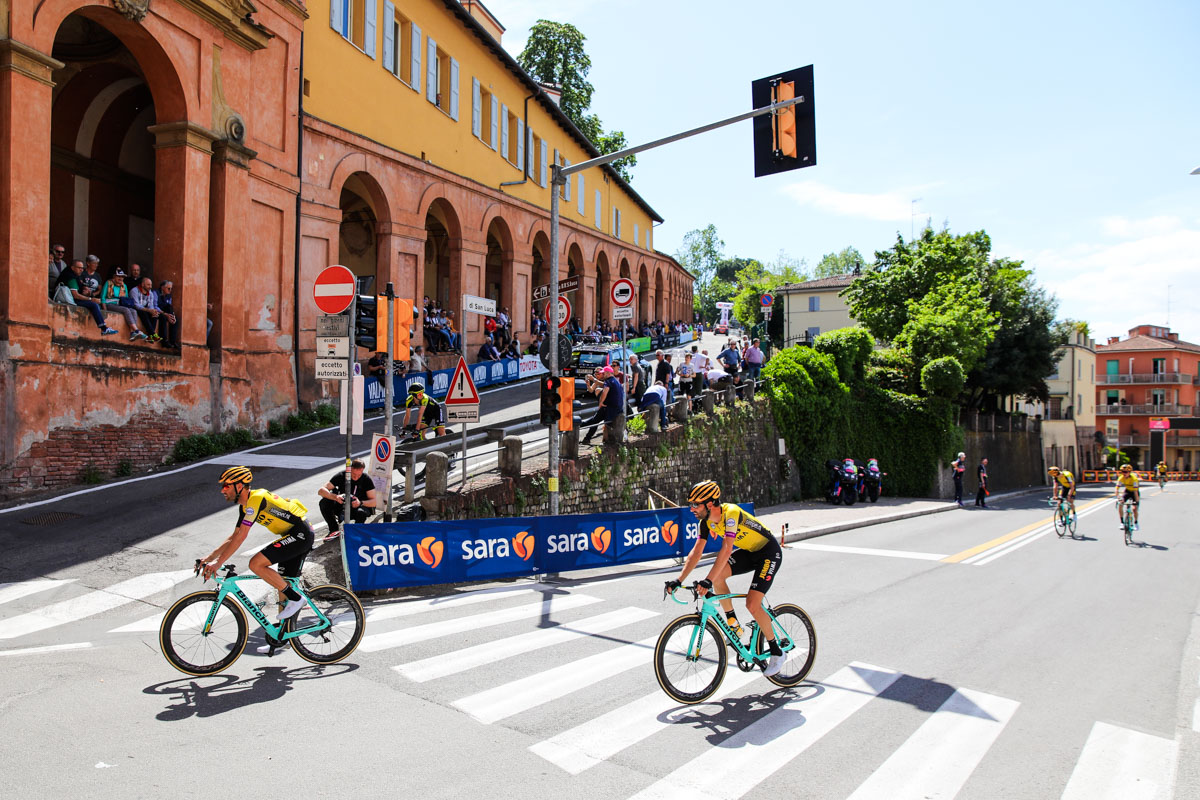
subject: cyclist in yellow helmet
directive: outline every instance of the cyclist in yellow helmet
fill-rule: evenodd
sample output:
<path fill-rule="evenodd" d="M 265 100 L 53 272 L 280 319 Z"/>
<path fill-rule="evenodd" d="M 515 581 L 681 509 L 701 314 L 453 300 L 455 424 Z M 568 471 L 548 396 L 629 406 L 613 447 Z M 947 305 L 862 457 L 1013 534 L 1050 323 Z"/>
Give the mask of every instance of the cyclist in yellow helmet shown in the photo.
<path fill-rule="evenodd" d="M 437 436 L 442 436 L 445 432 L 442 407 L 437 400 L 426 394 L 424 385 L 420 383 L 415 383 L 409 388 L 405 408 L 419 407 L 423 410 L 416 424 L 417 437 L 424 440 L 426 429 L 433 427 Z"/>
<path fill-rule="evenodd" d="M 1121 505 L 1126 498 L 1131 499 L 1134 506 L 1134 529 L 1138 530 L 1139 524 L 1138 520 L 1140 500 L 1139 481 L 1130 464 L 1123 464 L 1120 468 L 1120 475 L 1116 480 L 1116 495 L 1118 519 L 1121 519 Z"/>
<path fill-rule="evenodd" d="M 666 582 L 670 589 L 678 588 L 697 565 L 703 555 L 706 542 L 710 535 L 722 536 L 722 545 L 705 579 L 699 582 L 702 596 L 714 589 L 720 594 L 728 594 L 727 578 L 750 571 L 753 576 L 746 598 L 746 607 L 756 621 L 766 640 L 771 656 L 764 669 L 764 674 L 770 676 L 779 672 L 786 659 L 774 637 L 771 620 L 762 607 L 763 599 L 777 573 L 782 560 L 782 552 L 778 540 L 762 522 L 733 503 L 720 504 L 721 492 L 717 482 L 707 480 L 693 485 L 687 497 L 692 512 L 700 522 L 699 536 L 676 580 Z M 722 600 L 731 630 L 741 634 L 731 600 Z"/>
<path fill-rule="evenodd" d="M 1064 492 L 1070 508 L 1071 516 L 1075 516 L 1076 479 L 1069 470 L 1061 470 L 1056 466 L 1051 466 L 1048 471 L 1051 477 L 1053 489 L 1053 499 L 1058 499 Z"/>
<path fill-rule="evenodd" d="M 234 530 L 219 547 L 202 560 L 203 578 L 208 579 L 237 552 L 254 524 L 260 524 L 278 537 L 250 559 L 249 567 L 252 572 L 278 591 L 287 601 L 277 618 L 280 622 L 295 614 L 304 603 L 300 594 L 288 586 L 283 576 L 299 577 L 303 564 L 314 543 L 314 533 L 306 520 L 307 508 L 297 501 L 280 497 L 264 489 L 251 490 L 252 471 L 244 466 L 234 466 L 224 471 L 219 480 L 221 493 L 227 501 L 239 503 L 239 520 Z M 283 574 L 271 567 L 278 565 Z"/>

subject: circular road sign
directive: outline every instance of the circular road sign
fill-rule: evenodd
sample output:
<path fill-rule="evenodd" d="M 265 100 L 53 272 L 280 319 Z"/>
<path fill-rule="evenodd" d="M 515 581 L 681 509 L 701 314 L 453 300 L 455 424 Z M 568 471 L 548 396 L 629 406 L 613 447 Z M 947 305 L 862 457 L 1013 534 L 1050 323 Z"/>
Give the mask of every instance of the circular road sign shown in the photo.
<path fill-rule="evenodd" d="M 383 437 L 378 440 L 375 449 L 375 455 L 376 461 L 382 463 L 388 461 L 391 455 L 391 444 L 389 438 Z"/>
<path fill-rule="evenodd" d="M 773 303 L 774 298 L 771 294 L 766 293 L 761 296 L 760 301 L 761 305 L 765 308 L 769 308 Z"/>
<path fill-rule="evenodd" d="M 631 280 L 627 278 L 619 278 L 613 282 L 610 294 L 613 304 L 620 307 L 625 307 L 632 303 L 634 296 L 634 286 Z"/>
<path fill-rule="evenodd" d="M 317 276 L 313 290 L 314 300 L 319 310 L 327 314 L 338 314 L 349 307 L 356 293 L 356 280 L 354 274 L 343 265 L 333 265 L 326 268 Z"/>
<path fill-rule="evenodd" d="M 558 325 L 559 329 L 565 328 L 570 320 L 572 308 L 570 302 L 564 295 L 560 295 L 558 303 L 558 312 L 559 318 Z M 550 304 L 547 303 L 545 316 L 548 322 L 550 321 Z"/>

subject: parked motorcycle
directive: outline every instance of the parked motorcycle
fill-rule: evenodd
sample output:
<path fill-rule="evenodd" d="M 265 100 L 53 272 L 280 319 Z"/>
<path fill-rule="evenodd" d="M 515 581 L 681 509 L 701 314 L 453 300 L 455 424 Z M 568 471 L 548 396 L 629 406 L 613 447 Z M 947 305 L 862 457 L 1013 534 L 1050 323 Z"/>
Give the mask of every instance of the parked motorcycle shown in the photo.
<path fill-rule="evenodd" d="M 887 474 L 880 470 L 877 459 L 872 458 L 868 460 L 865 468 L 860 471 L 860 480 L 859 499 L 863 501 L 877 502 L 882 491 L 882 478 Z"/>
<path fill-rule="evenodd" d="M 852 459 L 842 460 L 830 459 L 825 462 L 830 474 L 830 485 L 827 491 L 827 502 L 836 505 L 840 503 L 851 505 L 858 499 L 857 483 L 858 479 L 858 470 Z"/>

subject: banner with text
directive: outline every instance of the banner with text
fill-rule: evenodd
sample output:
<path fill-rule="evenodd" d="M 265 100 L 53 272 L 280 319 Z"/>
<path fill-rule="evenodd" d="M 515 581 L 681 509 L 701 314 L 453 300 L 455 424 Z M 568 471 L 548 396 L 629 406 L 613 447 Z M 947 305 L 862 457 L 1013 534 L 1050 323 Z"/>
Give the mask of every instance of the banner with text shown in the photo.
<path fill-rule="evenodd" d="M 476 388 L 515 381 L 522 378 L 548 372 L 536 356 L 524 356 L 519 359 L 504 359 L 494 362 L 481 362 L 468 367 Z M 444 398 L 448 391 L 454 370 L 453 368 L 422 373 L 409 373 L 393 376 L 393 405 L 399 407 L 405 404 L 409 387 L 415 383 L 423 383 L 428 394 L 436 398 Z M 378 377 L 368 376 L 365 380 L 364 410 L 380 409 L 385 405 L 386 386 Z"/>

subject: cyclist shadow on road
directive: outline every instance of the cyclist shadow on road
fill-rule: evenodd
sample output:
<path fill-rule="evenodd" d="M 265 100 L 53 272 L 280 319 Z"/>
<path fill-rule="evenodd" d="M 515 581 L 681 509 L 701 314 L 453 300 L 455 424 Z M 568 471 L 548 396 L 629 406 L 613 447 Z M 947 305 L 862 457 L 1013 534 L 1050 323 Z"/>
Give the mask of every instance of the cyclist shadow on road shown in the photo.
<path fill-rule="evenodd" d="M 719 745 L 765 716 L 789 704 L 811 700 L 823 694 L 826 690 L 819 684 L 806 682 L 790 688 L 779 688 L 764 694 L 749 694 L 738 697 L 727 697 L 720 701 L 703 702 L 695 705 L 681 705 L 659 715 L 659 721 L 667 724 L 686 725 L 699 729 L 707 729 L 711 732 L 706 738 L 711 745 Z M 780 713 L 786 713 L 791 719 L 781 720 L 777 726 L 771 726 L 776 736 L 780 729 L 790 729 L 805 724 L 805 719 L 802 706 L 795 706 Z M 764 742 L 747 740 L 746 744 L 761 744 Z"/>
<path fill-rule="evenodd" d="M 291 668 L 280 666 L 264 666 L 255 669 L 260 673 L 257 677 L 240 679 L 236 676 L 227 674 L 181 679 L 153 685 L 142 690 L 147 694 L 171 697 L 176 701 L 155 716 L 160 721 L 178 721 L 192 717 L 210 717 L 256 704 L 278 700 L 291 690 L 295 681 L 350 673 L 358 669 L 358 665 L 340 663 L 332 665 L 309 665 Z"/>

